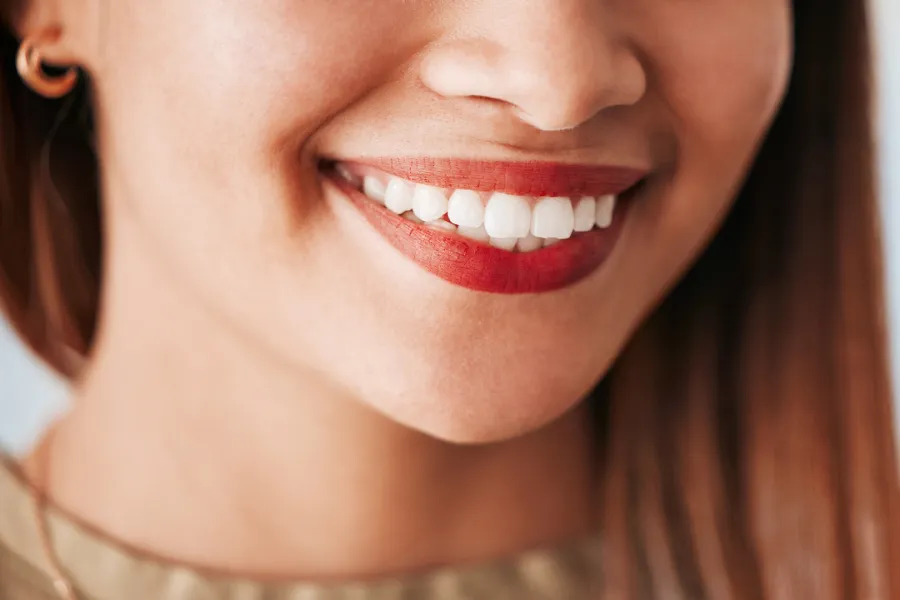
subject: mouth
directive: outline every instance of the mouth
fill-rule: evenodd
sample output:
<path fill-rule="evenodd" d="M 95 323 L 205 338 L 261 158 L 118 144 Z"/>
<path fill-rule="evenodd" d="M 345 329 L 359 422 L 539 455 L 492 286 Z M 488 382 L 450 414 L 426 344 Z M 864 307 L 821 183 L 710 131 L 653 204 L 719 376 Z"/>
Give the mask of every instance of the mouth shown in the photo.
<path fill-rule="evenodd" d="M 394 248 L 427 271 L 452 284 L 476 291 L 499 294 L 545 293 L 571 286 L 599 269 L 611 253 L 620 234 L 631 201 L 647 172 L 627 167 L 574 165 L 532 162 L 494 162 L 421 158 L 386 158 L 360 162 L 323 160 L 320 173 L 351 200 L 367 220 Z"/>

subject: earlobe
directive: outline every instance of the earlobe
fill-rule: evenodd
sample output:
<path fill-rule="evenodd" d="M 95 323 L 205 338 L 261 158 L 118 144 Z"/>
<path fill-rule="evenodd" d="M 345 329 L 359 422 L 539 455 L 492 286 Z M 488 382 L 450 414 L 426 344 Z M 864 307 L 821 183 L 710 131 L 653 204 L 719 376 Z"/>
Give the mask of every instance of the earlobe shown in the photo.
<path fill-rule="evenodd" d="M 52 47 L 59 38 L 59 30 L 48 30 L 28 36 L 21 42 L 17 56 L 17 69 L 21 78 L 33 91 L 47 98 L 59 98 L 65 96 L 73 90 L 78 80 L 78 69 L 74 67 L 69 68 L 62 75 L 56 76 L 48 75 L 44 68 L 45 62 L 44 48 Z M 50 64 L 58 66 L 53 60 Z"/>
<path fill-rule="evenodd" d="M 79 46 L 76 41 L 82 25 L 81 16 L 90 13 L 90 7 L 87 3 L 76 0 L 22 0 L 13 3 L 18 7 L 14 10 L 2 15 L 11 32 L 24 43 L 29 42 L 38 52 L 41 62 L 46 66 L 59 67 L 63 68 L 79 64 L 83 61 L 84 57 L 77 52 Z"/>

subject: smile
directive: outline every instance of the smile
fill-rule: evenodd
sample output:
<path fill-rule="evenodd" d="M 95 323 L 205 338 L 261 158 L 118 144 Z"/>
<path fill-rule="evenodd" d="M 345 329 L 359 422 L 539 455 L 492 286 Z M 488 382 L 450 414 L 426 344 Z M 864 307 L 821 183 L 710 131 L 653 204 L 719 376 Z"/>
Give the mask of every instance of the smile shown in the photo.
<path fill-rule="evenodd" d="M 575 283 L 595 271 L 606 260 L 618 238 L 632 193 L 646 173 L 637 169 L 528 162 L 508 163 L 414 158 L 369 160 L 365 164 L 352 162 L 331 162 L 323 169 L 328 178 L 348 196 L 371 224 L 393 247 L 431 273 L 455 285 L 482 292 L 509 294 L 550 292 Z"/>

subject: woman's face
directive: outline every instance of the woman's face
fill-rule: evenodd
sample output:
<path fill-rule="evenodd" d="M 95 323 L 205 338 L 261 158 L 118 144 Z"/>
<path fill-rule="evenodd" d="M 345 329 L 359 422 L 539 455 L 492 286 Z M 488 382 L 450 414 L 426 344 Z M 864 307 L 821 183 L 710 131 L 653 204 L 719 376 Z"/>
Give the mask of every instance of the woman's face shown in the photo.
<path fill-rule="evenodd" d="M 602 377 L 637 326 L 701 250 L 725 214 L 785 91 L 791 56 L 789 0 L 191 0 L 119 0 L 65 16 L 97 85 L 109 227 L 127 229 L 145 262 L 151 259 L 182 298 L 212 315 L 218 325 L 298 372 L 312 373 L 403 424 L 441 438 L 466 442 L 497 440 L 538 428 L 574 406 Z M 455 232 L 415 224 L 404 211 L 412 201 L 418 214 L 439 219 L 443 209 L 470 228 Z M 534 252 L 548 238 L 563 237 L 576 226 L 588 230 Z M 472 239 L 493 231 L 496 247 Z M 530 227 L 543 235 L 516 242 Z M 609 227 L 610 195 L 618 195 Z M 336 184 L 338 170 L 354 182 Z M 389 208 L 378 204 L 387 186 Z"/>

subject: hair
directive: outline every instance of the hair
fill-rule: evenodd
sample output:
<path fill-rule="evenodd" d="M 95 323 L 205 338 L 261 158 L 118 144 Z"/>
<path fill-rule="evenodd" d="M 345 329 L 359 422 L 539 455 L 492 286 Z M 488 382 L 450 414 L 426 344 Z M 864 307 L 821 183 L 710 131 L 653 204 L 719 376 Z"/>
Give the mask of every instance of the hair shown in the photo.
<path fill-rule="evenodd" d="M 794 0 L 796 60 L 787 96 L 727 220 L 698 262 L 638 331 L 594 395 L 601 432 L 606 591 L 614 598 L 808 599 L 900 598 L 900 493 L 888 371 L 880 221 L 874 181 L 871 52 L 865 3 L 858 0 Z M 97 182 L 98 163 L 77 111 L 66 110 L 27 91 L 15 73 L 16 40 L 4 31 L 0 55 L 0 304 L 22 339 L 63 377 L 77 378 L 92 347 L 97 326 L 102 275 L 101 213 Z M 83 81 L 67 104 L 90 111 L 89 82 Z"/>

